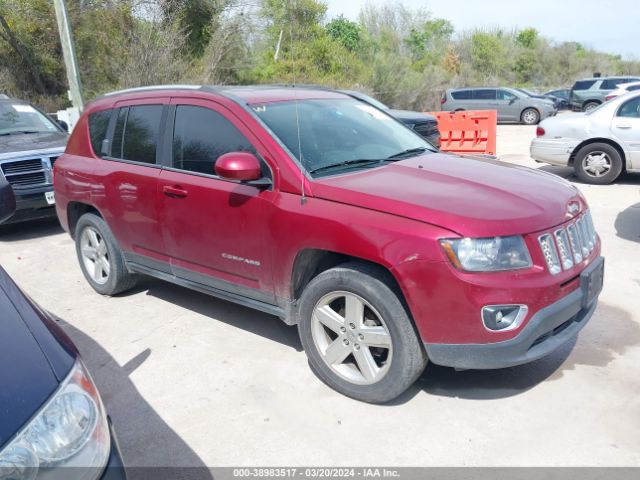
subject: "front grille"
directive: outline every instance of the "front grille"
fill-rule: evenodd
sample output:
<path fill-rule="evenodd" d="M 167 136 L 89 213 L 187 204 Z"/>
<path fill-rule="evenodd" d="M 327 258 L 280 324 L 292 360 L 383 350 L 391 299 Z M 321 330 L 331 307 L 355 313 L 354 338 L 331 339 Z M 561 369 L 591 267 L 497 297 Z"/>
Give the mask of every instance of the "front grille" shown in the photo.
<path fill-rule="evenodd" d="M 42 170 L 42 160 L 39 158 L 33 159 L 4 163 L 1 167 L 4 174 L 7 175 L 18 174 L 31 171 L 38 170 Z"/>
<path fill-rule="evenodd" d="M 59 155 L 54 156 L 47 156 L 36 158 L 31 158 L 16 160 L 8 160 L 0 163 L 0 169 L 9 184 L 15 187 L 20 188 L 39 186 L 44 186 L 52 183 L 51 169 Z"/>
<path fill-rule="evenodd" d="M 596 245 L 596 240 L 597 236 L 591 216 L 589 210 L 574 221 L 552 232 L 543 234 L 538 237 L 538 242 L 542 251 L 549 272 L 553 275 L 559 274 L 563 270 L 568 270 L 580 263 L 592 253 Z"/>

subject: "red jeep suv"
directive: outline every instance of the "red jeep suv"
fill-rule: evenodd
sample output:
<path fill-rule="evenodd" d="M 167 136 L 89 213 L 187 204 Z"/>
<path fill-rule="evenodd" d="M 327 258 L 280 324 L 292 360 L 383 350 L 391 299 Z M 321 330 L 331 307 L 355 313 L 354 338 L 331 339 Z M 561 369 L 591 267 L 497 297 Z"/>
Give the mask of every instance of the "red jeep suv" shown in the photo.
<path fill-rule="evenodd" d="M 307 88 L 170 86 L 135 89 L 104 95 L 86 108 L 55 168 L 56 209 L 62 224 L 75 240 L 78 259 L 86 279 L 99 294 L 114 295 L 131 288 L 143 273 L 275 315 L 297 328 L 312 369 L 329 386 L 350 397 L 374 403 L 390 401 L 408 388 L 422 372 L 427 362 L 464 369 L 491 369 L 523 364 L 548 354 L 581 331 L 593 313 L 602 287 L 604 263 L 588 207 L 581 193 L 566 181 L 548 173 L 496 162 L 437 153 L 429 143 L 380 109 L 338 92 Z"/>

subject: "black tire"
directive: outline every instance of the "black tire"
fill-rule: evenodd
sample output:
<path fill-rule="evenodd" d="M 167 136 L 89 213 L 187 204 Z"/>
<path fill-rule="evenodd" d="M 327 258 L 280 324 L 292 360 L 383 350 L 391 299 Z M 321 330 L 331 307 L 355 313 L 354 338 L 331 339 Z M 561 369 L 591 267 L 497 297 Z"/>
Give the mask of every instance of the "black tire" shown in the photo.
<path fill-rule="evenodd" d="M 400 296 L 392 282 L 386 276 L 384 270 L 365 264 L 350 262 L 323 272 L 313 279 L 306 287 L 300 299 L 298 324 L 299 334 L 311 368 L 318 377 L 329 386 L 342 394 L 361 401 L 372 403 L 383 403 L 391 401 L 407 390 L 422 373 L 427 363 L 426 353 Z M 358 296 L 370 304 L 384 320 L 391 346 L 391 361 L 382 377 L 374 383 L 363 385 L 347 380 L 334 371 L 325 361 L 314 340 L 312 319 L 316 304 L 334 292 L 344 292 Z M 357 367 L 354 356 L 346 358 L 345 362 L 353 359 L 352 366 Z M 349 348 L 357 348 L 357 343 Z"/>
<path fill-rule="evenodd" d="M 537 125 L 540 121 L 540 114 L 537 109 L 533 108 L 526 108 L 521 114 L 521 122 L 526 125 Z"/>
<path fill-rule="evenodd" d="M 598 107 L 600 104 L 599 102 L 595 101 L 587 101 L 583 106 L 583 112 L 586 112 Z"/>
<path fill-rule="evenodd" d="M 138 276 L 130 273 L 126 267 L 122 253 L 112 233 L 104 220 L 95 214 L 89 213 L 85 213 L 78 221 L 75 230 L 75 240 L 77 257 L 82 271 L 86 279 L 95 291 L 103 295 L 112 296 L 130 289 L 135 286 L 138 280 Z M 103 269 L 102 273 L 106 273 L 103 283 L 95 280 L 96 275 L 89 271 L 82 252 L 83 235 L 89 231 L 96 232 L 103 241 L 106 248 L 104 255 L 110 266 L 108 273 Z M 92 264 L 97 264 L 97 260 Z"/>
<path fill-rule="evenodd" d="M 577 176 L 582 182 L 591 184 L 602 185 L 609 184 L 616 180 L 620 175 L 623 169 L 623 160 L 618 150 L 614 147 L 605 143 L 592 143 L 581 148 L 576 154 L 573 165 Z M 589 159 L 588 157 L 592 155 L 597 158 L 598 154 L 602 154 L 603 161 L 611 166 L 604 174 L 596 175 L 592 169 L 589 169 Z"/>

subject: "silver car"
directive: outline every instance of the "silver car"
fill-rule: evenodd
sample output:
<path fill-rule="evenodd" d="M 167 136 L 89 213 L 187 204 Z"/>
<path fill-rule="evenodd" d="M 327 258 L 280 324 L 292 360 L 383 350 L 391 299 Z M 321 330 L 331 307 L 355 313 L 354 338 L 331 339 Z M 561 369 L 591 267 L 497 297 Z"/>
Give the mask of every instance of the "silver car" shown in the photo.
<path fill-rule="evenodd" d="M 448 89 L 443 95 L 441 102 L 441 110 L 446 111 L 483 110 L 497 110 L 498 122 L 519 122 L 529 125 L 536 125 L 543 119 L 558 114 L 553 101 L 545 99 L 532 97 L 520 91 L 510 88 L 503 87 L 499 88 L 474 88 Z"/>
<path fill-rule="evenodd" d="M 626 94 L 611 100 L 586 113 L 567 114 L 541 122 L 537 130 L 537 137 L 531 143 L 530 152 L 533 159 L 539 162 L 573 167 L 579 179 L 587 183 L 598 184 L 607 184 L 612 182 L 624 171 L 640 171 L 640 91 Z"/>

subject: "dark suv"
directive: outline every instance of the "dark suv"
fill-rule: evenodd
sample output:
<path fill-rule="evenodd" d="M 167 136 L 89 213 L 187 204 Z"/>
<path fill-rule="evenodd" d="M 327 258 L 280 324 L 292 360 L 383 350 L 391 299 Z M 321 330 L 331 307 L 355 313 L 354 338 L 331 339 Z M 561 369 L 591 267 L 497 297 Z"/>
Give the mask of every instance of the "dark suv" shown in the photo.
<path fill-rule="evenodd" d="M 51 216 L 55 217 L 52 168 L 56 160 L 64 151 L 68 136 L 64 128 L 30 103 L 5 97 L 0 97 L 0 176 L 4 177 L 12 187 L 17 199 L 16 213 L 7 221 L 8 223 Z"/>
<path fill-rule="evenodd" d="M 349 396 L 373 403 L 397 398 L 421 374 L 427 361 L 459 368 L 499 368 L 539 359 L 576 335 L 595 310 L 604 272 L 599 243 L 585 199 L 573 185 L 549 173 L 487 161 L 438 153 L 427 141 L 379 109 L 337 91 L 265 87 L 184 87 L 138 89 L 107 95 L 87 107 L 55 167 L 56 208 L 62 225 L 75 238 L 78 261 L 87 280 L 99 294 L 113 295 L 131 288 L 142 273 L 276 315 L 297 329 L 313 370 L 326 384 Z"/>

